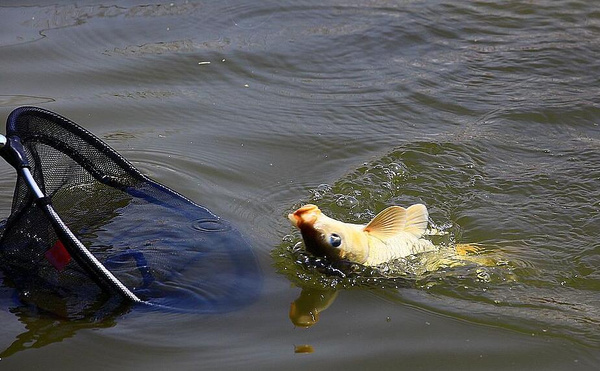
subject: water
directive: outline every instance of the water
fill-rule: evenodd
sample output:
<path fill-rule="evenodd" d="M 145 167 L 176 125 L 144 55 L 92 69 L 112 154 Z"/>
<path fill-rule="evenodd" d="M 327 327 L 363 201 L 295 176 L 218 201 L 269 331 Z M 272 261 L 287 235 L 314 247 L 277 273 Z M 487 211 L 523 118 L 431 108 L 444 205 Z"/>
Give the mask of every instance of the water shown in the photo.
<path fill-rule="evenodd" d="M 236 312 L 211 315 L 188 315 L 134 311 L 102 321 L 71 321 L 18 310 L 8 293 L 2 297 L 0 348 L 19 342 L 28 348 L 0 360 L 3 369 L 29 369 L 50 365 L 67 369 L 216 369 L 380 368 L 385 369 L 594 369 L 600 358 L 600 246 L 600 133 L 599 72 L 600 8 L 593 1 L 485 2 L 292 1 L 139 3 L 127 1 L 52 2 L 27 1 L 0 5 L 0 63 L 1 67 L 0 116 L 5 117 L 18 105 L 33 104 L 57 111 L 97 134 L 151 177 L 179 191 L 235 224 L 250 240 L 265 278 L 260 300 Z M 459 242 L 477 243 L 484 248 L 482 256 L 501 263 L 487 267 L 464 265 L 401 280 L 366 274 L 347 278 L 322 273 L 296 261 L 299 238 L 284 216 L 303 202 L 314 202 L 338 219 L 363 223 L 388 204 L 426 203 L 433 223 Z M 289 317 L 290 304 L 298 299 L 297 308 L 321 308 L 317 323 L 308 328 L 295 327 Z M 15 174 L 6 164 L 0 167 L 0 210 L 9 215 Z"/>

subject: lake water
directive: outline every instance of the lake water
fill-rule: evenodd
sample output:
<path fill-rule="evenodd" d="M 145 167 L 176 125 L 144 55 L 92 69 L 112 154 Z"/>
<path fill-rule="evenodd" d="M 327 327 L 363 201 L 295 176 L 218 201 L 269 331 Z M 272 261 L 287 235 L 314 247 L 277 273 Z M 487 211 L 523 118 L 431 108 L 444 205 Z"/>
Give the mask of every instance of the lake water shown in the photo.
<path fill-rule="evenodd" d="M 189 197 L 236 225 L 249 241 L 264 275 L 259 299 L 234 312 L 194 315 L 136 310 L 97 321 L 66 319 L 16 310 L 7 287 L 2 287 L 0 349 L 11 349 L 0 362 L 2 370 L 47 368 L 73 370 L 319 369 L 454 369 L 533 370 L 596 369 L 600 355 L 600 5 L 593 1 L 483 1 L 473 2 L 357 0 L 291 1 L 176 1 L 168 2 L 104 1 L 4 1 L 0 7 L 0 118 L 19 105 L 38 105 L 66 116 L 101 137 L 147 175 Z M 461 264 L 395 278 L 371 272 L 343 278 L 315 265 L 299 249 L 300 239 L 285 215 L 304 203 L 314 202 L 334 218 L 362 223 L 390 204 L 426 203 L 433 225 L 449 234 L 447 243 L 475 243 L 482 248 L 479 257 L 494 264 Z M 0 166 L 0 210 L 3 218 L 9 215 L 16 174 L 6 163 Z M 290 311 L 319 312 L 318 316 L 290 319 Z"/>

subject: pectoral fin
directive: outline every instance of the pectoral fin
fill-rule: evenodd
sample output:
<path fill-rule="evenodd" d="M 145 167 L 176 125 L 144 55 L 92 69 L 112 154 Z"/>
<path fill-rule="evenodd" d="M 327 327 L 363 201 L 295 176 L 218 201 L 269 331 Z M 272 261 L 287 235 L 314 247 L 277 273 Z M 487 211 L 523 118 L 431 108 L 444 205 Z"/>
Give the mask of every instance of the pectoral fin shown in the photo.
<path fill-rule="evenodd" d="M 407 209 L 399 206 L 391 206 L 382 211 L 370 221 L 364 229 L 364 231 L 377 238 L 384 240 L 390 238 L 403 231 L 404 231 L 407 219 Z"/>
<path fill-rule="evenodd" d="M 428 212 L 425 206 L 421 204 L 417 204 L 406 209 L 399 206 L 392 206 L 387 208 L 378 214 L 364 229 L 364 231 L 377 238 L 384 240 L 393 237 L 402 232 L 410 233 L 419 239 L 425 233 L 428 222 Z"/>

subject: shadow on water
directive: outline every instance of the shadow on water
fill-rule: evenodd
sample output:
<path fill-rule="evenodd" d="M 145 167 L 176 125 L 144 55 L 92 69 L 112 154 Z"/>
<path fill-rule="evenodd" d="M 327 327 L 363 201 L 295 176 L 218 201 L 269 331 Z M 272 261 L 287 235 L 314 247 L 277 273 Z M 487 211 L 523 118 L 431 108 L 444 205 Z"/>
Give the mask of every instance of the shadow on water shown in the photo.
<path fill-rule="evenodd" d="M 422 254 L 375 269 L 358 266 L 337 268 L 304 252 L 301 237 L 296 231 L 284 237 L 283 242 L 273 253 L 277 270 L 303 291 L 290 310 L 291 322 L 301 326 L 313 326 L 319 319 L 319 314 L 333 304 L 339 290 L 356 289 L 376 290 L 377 295 L 394 302 L 412 304 L 454 317 L 529 333 L 566 338 L 589 345 L 600 345 L 597 329 L 600 321 L 597 310 L 599 279 L 596 268 L 599 257 L 598 231 L 590 226 L 597 217 L 600 175 L 591 164 L 600 162 L 597 151 L 584 148 L 539 149 L 526 142 L 501 145 L 493 148 L 479 139 L 449 142 L 424 142 L 405 145 L 380 159 L 365 164 L 332 185 L 323 184 L 312 190 L 309 198 L 300 203 L 316 203 L 325 213 L 343 221 L 366 223 L 379 211 L 392 204 L 406 206 L 418 202 L 426 204 L 430 211 L 430 225 L 446 235 L 433 242 L 440 246 L 440 252 Z M 442 251 L 457 243 L 475 243 L 482 248 L 472 259 L 457 261 Z M 576 171 L 570 166 L 573 161 L 588 165 L 589 172 Z M 540 161 L 537 153 L 549 151 L 547 161 Z"/>

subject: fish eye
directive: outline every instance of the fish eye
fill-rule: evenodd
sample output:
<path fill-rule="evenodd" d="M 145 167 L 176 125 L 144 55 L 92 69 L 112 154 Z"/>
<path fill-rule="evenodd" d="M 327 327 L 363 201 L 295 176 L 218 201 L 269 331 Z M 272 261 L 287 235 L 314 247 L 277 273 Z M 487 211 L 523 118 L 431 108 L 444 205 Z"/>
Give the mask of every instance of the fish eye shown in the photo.
<path fill-rule="evenodd" d="M 341 237 L 337 234 L 333 233 L 330 236 L 329 241 L 332 247 L 338 247 L 341 245 L 342 241 Z"/>

